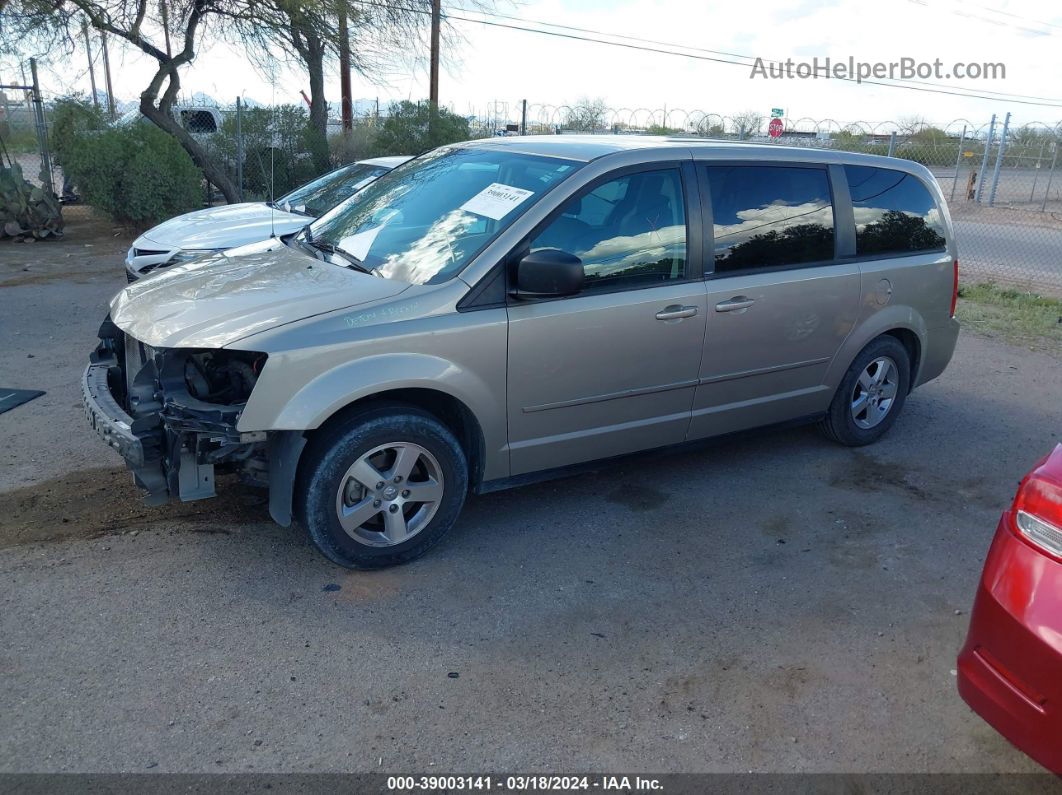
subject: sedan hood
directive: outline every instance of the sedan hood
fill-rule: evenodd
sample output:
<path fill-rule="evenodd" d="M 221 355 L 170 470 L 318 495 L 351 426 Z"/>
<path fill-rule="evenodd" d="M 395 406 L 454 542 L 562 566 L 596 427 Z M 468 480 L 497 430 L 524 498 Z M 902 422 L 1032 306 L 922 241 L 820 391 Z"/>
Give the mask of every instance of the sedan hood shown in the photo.
<path fill-rule="evenodd" d="M 386 279 L 319 260 L 272 239 L 224 254 L 216 254 L 174 267 L 148 279 L 135 282 L 117 294 L 111 301 L 111 318 L 122 330 L 150 346 L 218 348 L 252 334 L 319 314 L 391 298 L 410 286 L 404 282 Z"/>
<path fill-rule="evenodd" d="M 168 250 L 224 249 L 296 232 L 313 219 L 308 216 L 271 208 L 264 203 L 243 203 L 215 207 L 194 211 L 170 219 L 147 231 L 134 242 L 134 248 Z"/>

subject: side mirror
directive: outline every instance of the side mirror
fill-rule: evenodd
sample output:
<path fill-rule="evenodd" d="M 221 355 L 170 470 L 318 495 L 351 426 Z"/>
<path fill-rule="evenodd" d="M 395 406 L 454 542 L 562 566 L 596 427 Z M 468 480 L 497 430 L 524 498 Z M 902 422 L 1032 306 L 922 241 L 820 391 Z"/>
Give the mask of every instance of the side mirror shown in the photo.
<path fill-rule="evenodd" d="M 516 270 L 514 297 L 519 299 L 532 300 L 567 296 L 577 294 L 582 289 L 584 278 L 584 271 L 581 259 L 573 254 L 557 249 L 542 249 L 526 255 L 517 263 Z"/>

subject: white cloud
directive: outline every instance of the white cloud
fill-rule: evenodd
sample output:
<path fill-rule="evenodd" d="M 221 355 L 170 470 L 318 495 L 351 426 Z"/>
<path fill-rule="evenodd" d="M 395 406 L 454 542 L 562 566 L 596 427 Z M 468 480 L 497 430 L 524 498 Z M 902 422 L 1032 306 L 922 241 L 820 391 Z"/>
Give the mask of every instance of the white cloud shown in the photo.
<path fill-rule="evenodd" d="M 832 227 L 832 206 L 813 202 L 795 205 L 772 204 L 765 207 L 738 211 L 737 216 L 741 222 L 736 224 L 721 224 L 715 226 L 715 239 L 729 246 L 736 246 L 750 239 L 756 235 L 774 231 L 780 233 L 791 227 L 809 224 L 818 224 Z"/>

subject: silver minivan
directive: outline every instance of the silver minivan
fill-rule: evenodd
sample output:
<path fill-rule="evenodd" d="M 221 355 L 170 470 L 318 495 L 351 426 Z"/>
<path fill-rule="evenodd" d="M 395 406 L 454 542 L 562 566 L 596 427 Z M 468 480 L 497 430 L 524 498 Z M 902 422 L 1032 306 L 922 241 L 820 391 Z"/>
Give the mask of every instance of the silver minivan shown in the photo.
<path fill-rule="evenodd" d="M 427 551 L 454 523 L 467 496 L 548 477 L 591 462 L 778 423 L 817 421 L 828 436 L 846 446 L 873 443 L 895 423 L 910 390 L 942 374 L 955 349 L 958 264 L 951 223 L 941 192 L 928 169 L 907 160 L 779 146 L 636 137 L 545 136 L 494 138 L 441 148 L 401 165 L 299 232 L 189 262 L 125 288 L 113 300 L 82 384 L 91 425 L 125 459 L 150 503 L 214 496 L 216 474 L 227 472 L 268 488 L 270 515 L 283 526 L 297 519 L 323 554 L 344 567 L 378 567 L 407 561 Z"/>

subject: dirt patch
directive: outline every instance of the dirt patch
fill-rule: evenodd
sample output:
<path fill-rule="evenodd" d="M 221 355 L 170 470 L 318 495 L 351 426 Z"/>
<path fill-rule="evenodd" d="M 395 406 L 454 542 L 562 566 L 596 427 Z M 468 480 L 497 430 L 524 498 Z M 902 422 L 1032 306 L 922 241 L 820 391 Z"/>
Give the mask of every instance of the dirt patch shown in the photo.
<path fill-rule="evenodd" d="M 8 239 L 0 242 L 0 288 L 44 284 L 56 281 L 88 282 L 101 277 L 111 278 L 122 274 L 122 261 L 133 236 L 129 230 L 117 227 L 85 206 L 64 207 L 65 232 L 61 239 L 30 242 L 20 242 Z"/>
<path fill-rule="evenodd" d="M 0 548 L 29 543 L 96 537 L 181 519 L 182 527 L 191 532 L 228 533 L 232 526 L 269 521 L 266 494 L 245 486 L 230 478 L 218 478 L 218 497 L 189 503 L 171 503 L 157 508 L 143 505 L 143 492 L 132 483 L 132 476 L 127 470 L 119 468 L 98 468 L 75 471 L 64 477 L 0 494 Z"/>
<path fill-rule="evenodd" d="M 23 268 L 21 273 L 7 274 L 0 276 L 0 289 L 33 285 L 42 285 L 54 282 L 75 283 L 86 283 L 100 277 L 113 277 L 116 271 L 115 263 L 98 260 L 92 261 L 84 261 L 78 262 L 68 270 L 58 266 L 44 271 L 37 266 Z"/>
<path fill-rule="evenodd" d="M 339 600 L 349 602 L 371 602 L 396 596 L 400 592 L 402 585 L 409 583 L 409 570 L 400 570 L 394 569 L 377 571 L 358 571 L 347 574 L 342 578 L 340 591 L 336 595 Z"/>

